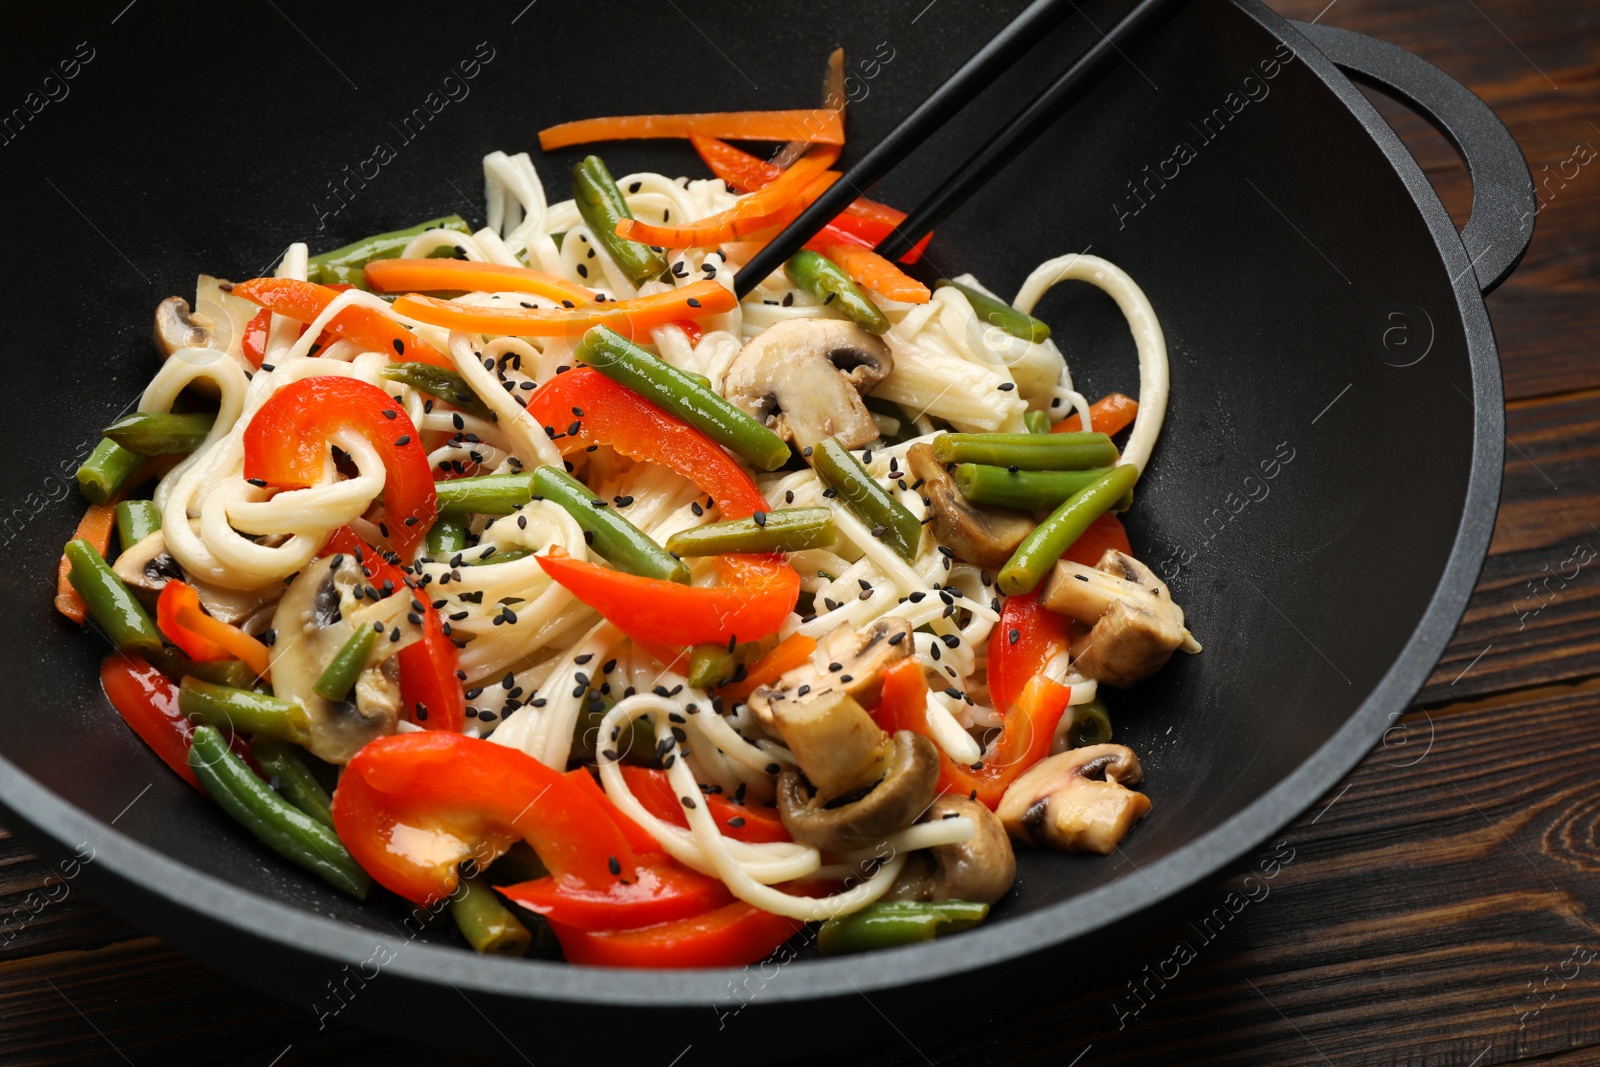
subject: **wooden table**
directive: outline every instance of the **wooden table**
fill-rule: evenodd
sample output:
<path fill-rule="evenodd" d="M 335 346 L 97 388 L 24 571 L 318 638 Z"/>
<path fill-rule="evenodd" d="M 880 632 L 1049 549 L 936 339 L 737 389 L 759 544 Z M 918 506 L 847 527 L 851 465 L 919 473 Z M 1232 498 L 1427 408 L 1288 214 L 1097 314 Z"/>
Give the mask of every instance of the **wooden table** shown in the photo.
<path fill-rule="evenodd" d="M 1239 881 L 1199 894 L 1192 919 L 1151 930 L 1145 944 L 1080 970 L 1095 977 L 1062 988 L 1054 1002 L 1004 1018 L 977 1017 L 950 1033 L 907 1039 L 886 1022 L 882 1048 L 851 1052 L 879 1063 L 964 1062 L 1315 1064 L 1588 1064 L 1600 1055 L 1600 743 L 1600 355 L 1600 164 L 1561 167 L 1579 145 L 1600 142 L 1600 0 L 1278 0 L 1283 13 L 1371 33 L 1416 51 L 1474 89 L 1507 121 L 1533 167 L 1544 205 L 1526 262 L 1488 302 L 1501 344 L 1509 433 L 1501 509 L 1489 558 L 1461 628 L 1414 707 L 1349 777 L 1279 836 L 1278 873 L 1227 923 L 1205 921 Z M 282 1005 L 194 963 L 73 892 L 0 947 L 0 1063 L 342 1065 L 438 1062 L 438 1055 L 334 1023 L 321 1033 L 305 1007 Z M 1466 170 L 1445 141 L 1416 117 L 1380 102 L 1461 224 L 1471 199 Z M 44 885 L 50 870 L 0 833 L 0 915 Z M 1180 941 L 1196 949 L 1193 961 L 1173 960 Z"/>

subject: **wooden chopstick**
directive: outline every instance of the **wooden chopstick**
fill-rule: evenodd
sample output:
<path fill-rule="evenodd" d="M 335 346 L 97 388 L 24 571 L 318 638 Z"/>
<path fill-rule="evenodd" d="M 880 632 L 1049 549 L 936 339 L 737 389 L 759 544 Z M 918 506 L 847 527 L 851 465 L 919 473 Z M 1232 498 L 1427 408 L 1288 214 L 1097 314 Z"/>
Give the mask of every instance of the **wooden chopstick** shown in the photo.
<path fill-rule="evenodd" d="M 795 253 L 865 189 L 875 183 L 985 88 L 1001 71 L 1039 41 L 1043 35 L 1076 6 L 1069 0 L 1034 0 L 967 61 L 787 227 L 738 271 L 734 280 L 736 294 L 742 298 Z"/>
<path fill-rule="evenodd" d="M 1005 166 L 1106 75 L 1119 59 L 1125 58 L 1124 50 L 1132 47 L 1172 17 L 1190 0 L 1142 0 L 968 159 L 935 190 L 874 250 L 893 261 L 908 252 L 922 236 L 936 227 L 978 189 Z"/>

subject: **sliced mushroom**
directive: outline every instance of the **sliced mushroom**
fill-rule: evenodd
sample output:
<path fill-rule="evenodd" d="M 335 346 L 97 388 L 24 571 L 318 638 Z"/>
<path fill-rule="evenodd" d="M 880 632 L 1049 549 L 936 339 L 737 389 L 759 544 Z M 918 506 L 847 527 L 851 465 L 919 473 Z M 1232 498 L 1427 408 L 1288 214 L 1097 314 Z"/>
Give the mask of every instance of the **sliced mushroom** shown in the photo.
<path fill-rule="evenodd" d="M 369 740 L 395 732 L 400 710 L 398 667 L 394 654 L 422 636 L 419 628 L 406 619 L 414 593 L 403 587 L 392 595 L 372 602 L 356 596 L 356 589 L 368 589 L 358 564 L 342 554 L 316 560 L 300 574 L 285 592 L 272 621 L 276 636 L 273 652 L 272 678 L 275 695 L 303 706 L 311 720 L 310 752 L 329 762 L 344 764 Z M 333 702 L 316 695 L 313 687 L 330 661 L 358 627 L 382 625 L 385 630 L 355 685 L 353 700 Z"/>
<path fill-rule="evenodd" d="M 1008 833 L 1016 840 L 1070 852 L 1110 853 L 1138 820 L 1151 809 L 1150 798 L 1127 787 L 1140 783 L 1143 772 L 1135 752 L 1123 745 L 1105 744 L 1075 749 L 1046 758 L 1024 772 L 1007 789 L 996 812 Z"/>
<path fill-rule="evenodd" d="M 728 367 L 723 383 L 726 398 L 803 450 L 832 435 L 847 448 L 860 448 L 879 436 L 876 423 L 861 397 L 891 372 L 894 360 L 886 343 L 852 323 L 842 319 L 802 318 L 775 324 L 747 342 Z"/>
<path fill-rule="evenodd" d="M 883 672 L 910 654 L 913 646 L 911 626 L 904 618 L 884 615 L 859 631 L 848 624 L 841 624 L 822 638 L 810 662 L 785 674 L 773 684 L 758 687 L 746 701 L 765 725 L 774 725 L 774 704 L 819 699 L 826 694 L 842 691 L 863 705 L 875 704 L 881 693 Z"/>
<path fill-rule="evenodd" d="M 1000 819 L 982 803 L 958 794 L 945 794 L 938 797 L 919 821 L 926 823 L 959 816 L 971 819 L 976 831 L 967 841 L 938 846 L 912 854 L 895 885 L 888 894 L 889 899 L 922 900 L 964 900 L 993 904 L 1008 892 L 1015 880 L 1016 866 L 1011 842 Z"/>
<path fill-rule="evenodd" d="M 1166 663 L 1174 650 L 1199 651 L 1200 647 L 1184 627 L 1184 611 L 1172 601 L 1168 588 L 1148 567 L 1119 550 L 1108 549 L 1093 569 L 1064 559 L 1055 565 L 1040 595 L 1041 604 L 1092 628 L 1073 645 L 1072 668 L 1084 676 L 1112 686 L 1129 686 L 1153 673 Z"/>
<path fill-rule="evenodd" d="M 859 798 L 847 802 L 821 803 L 798 773 L 786 770 L 778 779 L 777 804 L 781 821 L 795 841 L 826 851 L 840 852 L 877 845 L 889 835 L 912 824 L 934 799 L 938 775 L 938 751 L 925 736 L 901 729 L 892 738 L 892 755 L 884 778 Z"/>
<path fill-rule="evenodd" d="M 928 443 L 924 442 L 912 446 L 907 453 L 908 469 L 921 482 L 918 490 L 927 502 L 933 516 L 931 527 L 937 541 L 963 559 L 982 567 L 999 567 L 1005 563 L 1034 528 L 1034 522 L 1024 513 L 972 504 L 962 495 Z"/>
<path fill-rule="evenodd" d="M 250 320 L 259 310 L 254 304 L 231 294 L 231 282 L 202 274 L 197 281 L 194 307 L 181 296 L 170 296 L 158 305 L 154 319 L 154 341 L 164 360 L 182 349 L 213 349 L 227 353 L 251 370 L 242 352 L 243 335 Z M 193 386 L 203 392 L 214 391 L 215 384 L 202 377 Z"/>
<path fill-rule="evenodd" d="M 283 592 L 283 586 L 277 582 L 256 590 L 227 589 L 187 576 L 167 549 L 164 535 L 159 529 L 119 554 L 113 566 L 114 571 L 147 606 L 153 606 L 168 581 L 175 579 L 185 581 L 197 591 L 202 608 L 211 616 L 231 625 L 241 625 L 265 607 L 275 602 Z"/>

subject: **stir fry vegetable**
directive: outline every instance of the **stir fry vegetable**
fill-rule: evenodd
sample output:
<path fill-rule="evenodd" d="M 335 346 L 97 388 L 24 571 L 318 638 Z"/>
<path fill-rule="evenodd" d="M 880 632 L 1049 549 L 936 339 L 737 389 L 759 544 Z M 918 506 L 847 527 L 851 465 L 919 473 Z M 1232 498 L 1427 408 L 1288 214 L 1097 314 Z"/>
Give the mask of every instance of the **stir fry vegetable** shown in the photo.
<path fill-rule="evenodd" d="M 153 502 L 148 500 L 124 501 L 115 504 L 116 529 L 120 543 L 125 550 L 161 529 L 161 513 Z"/>
<path fill-rule="evenodd" d="M 945 900 L 941 901 L 896 901 L 875 903 L 849 915 L 831 919 L 818 930 L 818 947 L 823 955 L 830 956 L 885 949 L 930 940 L 937 936 L 969 929 L 979 924 L 987 916 L 989 904 L 964 901 Z"/>
<path fill-rule="evenodd" d="M 1113 468 L 1068 499 L 1027 537 L 998 574 L 998 585 L 1002 591 L 1011 595 L 1033 591 L 1047 571 L 1093 522 L 1134 486 L 1140 472 L 1131 465 L 1122 465 Z"/>
<path fill-rule="evenodd" d="M 131 452 L 143 456 L 185 454 L 194 450 L 205 438 L 211 429 L 214 418 L 207 414 L 170 414 L 137 412 L 122 417 L 103 431 L 105 437 Z"/>
<path fill-rule="evenodd" d="M 327 285 L 340 284 L 366 288 L 364 270 L 376 262 L 382 262 L 400 256 L 411 240 L 429 230 L 439 229 L 468 234 L 472 230 L 459 215 L 452 214 L 423 222 L 409 228 L 378 234 L 339 248 L 310 257 L 307 272 L 308 281 Z"/>
<path fill-rule="evenodd" d="M 961 293 L 968 301 L 980 320 L 1002 329 L 1014 337 L 1038 344 L 1051 336 L 1049 325 L 971 286 L 941 278 L 936 283 L 936 288 L 949 287 Z"/>
<path fill-rule="evenodd" d="M 67 543 L 64 552 L 70 566 L 69 578 L 73 588 L 83 600 L 95 622 L 120 652 L 159 654 L 162 648 L 160 635 L 143 607 L 112 570 L 103 557 L 93 546 L 83 539 L 75 539 Z"/>
<path fill-rule="evenodd" d="M 308 716 L 299 706 L 263 693 L 231 688 L 187 676 L 179 687 L 179 709 L 192 720 L 222 729 L 254 735 L 259 734 L 296 744 L 305 744 L 310 738 Z"/>
<path fill-rule="evenodd" d="M 792 110 L 703 113 L 669 115 L 655 114 L 587 119 L 559 124 L 539 131 L 540 146 L 546 151 L 600 141 L 653 138 L 685 138 L 697 134 L 731 140 L 804 141 L 821 144 L 844 144 L 843 117 L 822 109 L 797 109 Z"/>
<path fill-rule="evenodd" d="M 574 168 L 574 199 L 581 216 L 593 235 L 626 277 L 636 285 L 659 276 L 666 270 L 665 259 L 647 246 L 623 238 L 616 233 L 620 222 L 634 218 L 623 195 L 600 158 L 591 154 Z"/>
<path fill-rule="evenodd" d="M 936 457 L 943 463 L 974 463 L 1030 471 L 1070 471 L 1109 466 L 1117 461 L 1119 455 L 1107 435 L 1097 433 L 1059 434 L 947 433 L 934 437 L 932 445 Z"/>
<path fill-rule="evenodd" d="M 914 515 L 874 478 L 856 458 L 835 439 L 829 437 L 814 448 L 810 460 L 819 477 L 840 496 L 873 532 L 906 558 L 915 557 L 921 536 L 921 527 Z"/>
<path fill-rule="evenodd" d="M 74 533 L 73 539 L 85 541 L 103 558 L 110 553 L 110 540 L 116 509 L 108 504 L 96 504 L 89 507 Z M 71 581 L 72 559 L 64 552 L 61 557 L 58 566 L 55 606 L 60 613 L 78 624 L 82 625 L 88 616 L 88 606 Z M 123 545 L 134 543 L 123 537 Z"/>
<path fill-rule="evenodd" d="M 889 323 L 882 313 L 839 266 L 821 254 L 807 249 L 793 255 L 785 265 L 785 273 L 794 284 L 840 312 L 870 333 L 881 334 L 888 330 Z"/>
<path fill-rule="evenodd" d="M 686 565 L 639 530 L 606 501 L 595 498 L 583 483 L 555 467 L 543 466 L 533 473 L 533 487 L 536 494 L 561 506 L 591 537 L 591 547 L 620 571 L 652 579 L 688 584 L 690 574 Z"/>
<path fill-rule="evenodd" d="M 94 504 L 104 504 L 112 501 L 130 482 L 136 473 L 144 466 L 145 457 L 124 448 L 109 438 L 103 438 L 76 471 L 76 480 L 84 497 Z"/>
<path fill-rule="evenodd" d="M 831 546 L 837 539 L 831 513 L 827 508 L 793 508 L 769 512 L 759 511 L 749 518 L 723 521 L 678 532 L 667 540 L 666 550 L 677 555 L 701 556 L 727 553 L 790 552 Z"/>

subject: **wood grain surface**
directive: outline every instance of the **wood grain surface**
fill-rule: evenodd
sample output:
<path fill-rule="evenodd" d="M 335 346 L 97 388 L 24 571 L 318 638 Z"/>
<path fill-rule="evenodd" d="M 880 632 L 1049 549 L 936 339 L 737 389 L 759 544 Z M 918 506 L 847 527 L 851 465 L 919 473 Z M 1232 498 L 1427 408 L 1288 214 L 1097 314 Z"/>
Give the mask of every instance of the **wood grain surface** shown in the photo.
<path fill-rule="evenodd" d="M 1199 895 L 1194 915 L 1158 927 L 1116 959 L 1102 960 L 1040 1002 L 1000 1016 L 954 1017 L 950 1031 L 905 1037 L 886 1019 L 881 1047 L 853 1050 L 842 1062 L 1130 1064 L 1600 1064 L 1600 1055 L 1600 613 L 1600 167 L 1559 174 L 1578 144 L 1600 144 L 1600 0 L 1276 0 L 1281 13 L 1370 33 L 1414 51 L 1474 89 L 1510 125 L 1542 186 L 1536 237 L 1523 265 L 1487 302 L 1499 339 L 1508 407 L 1503 499 L 1489 559 L 1460 629 L 1413 709 L 1346 780 L 1261 852 L 1273 876 L 1226 881 Z M 335 1023 L 320 1032 L 304 1007 L 285 1006 L 208 970 L 123 923 L 0 832 L 0 916 L 22 907 L 32 918 L 0 933 L 0 1064 L 256 1064 L 262 1066 L 439 1063 L 439 1055 Z M 1465 167 L 1441 135 L 1402 108 L 1377 99 L 1460 223 L 1466 219 L 1471 189 Z"/>

